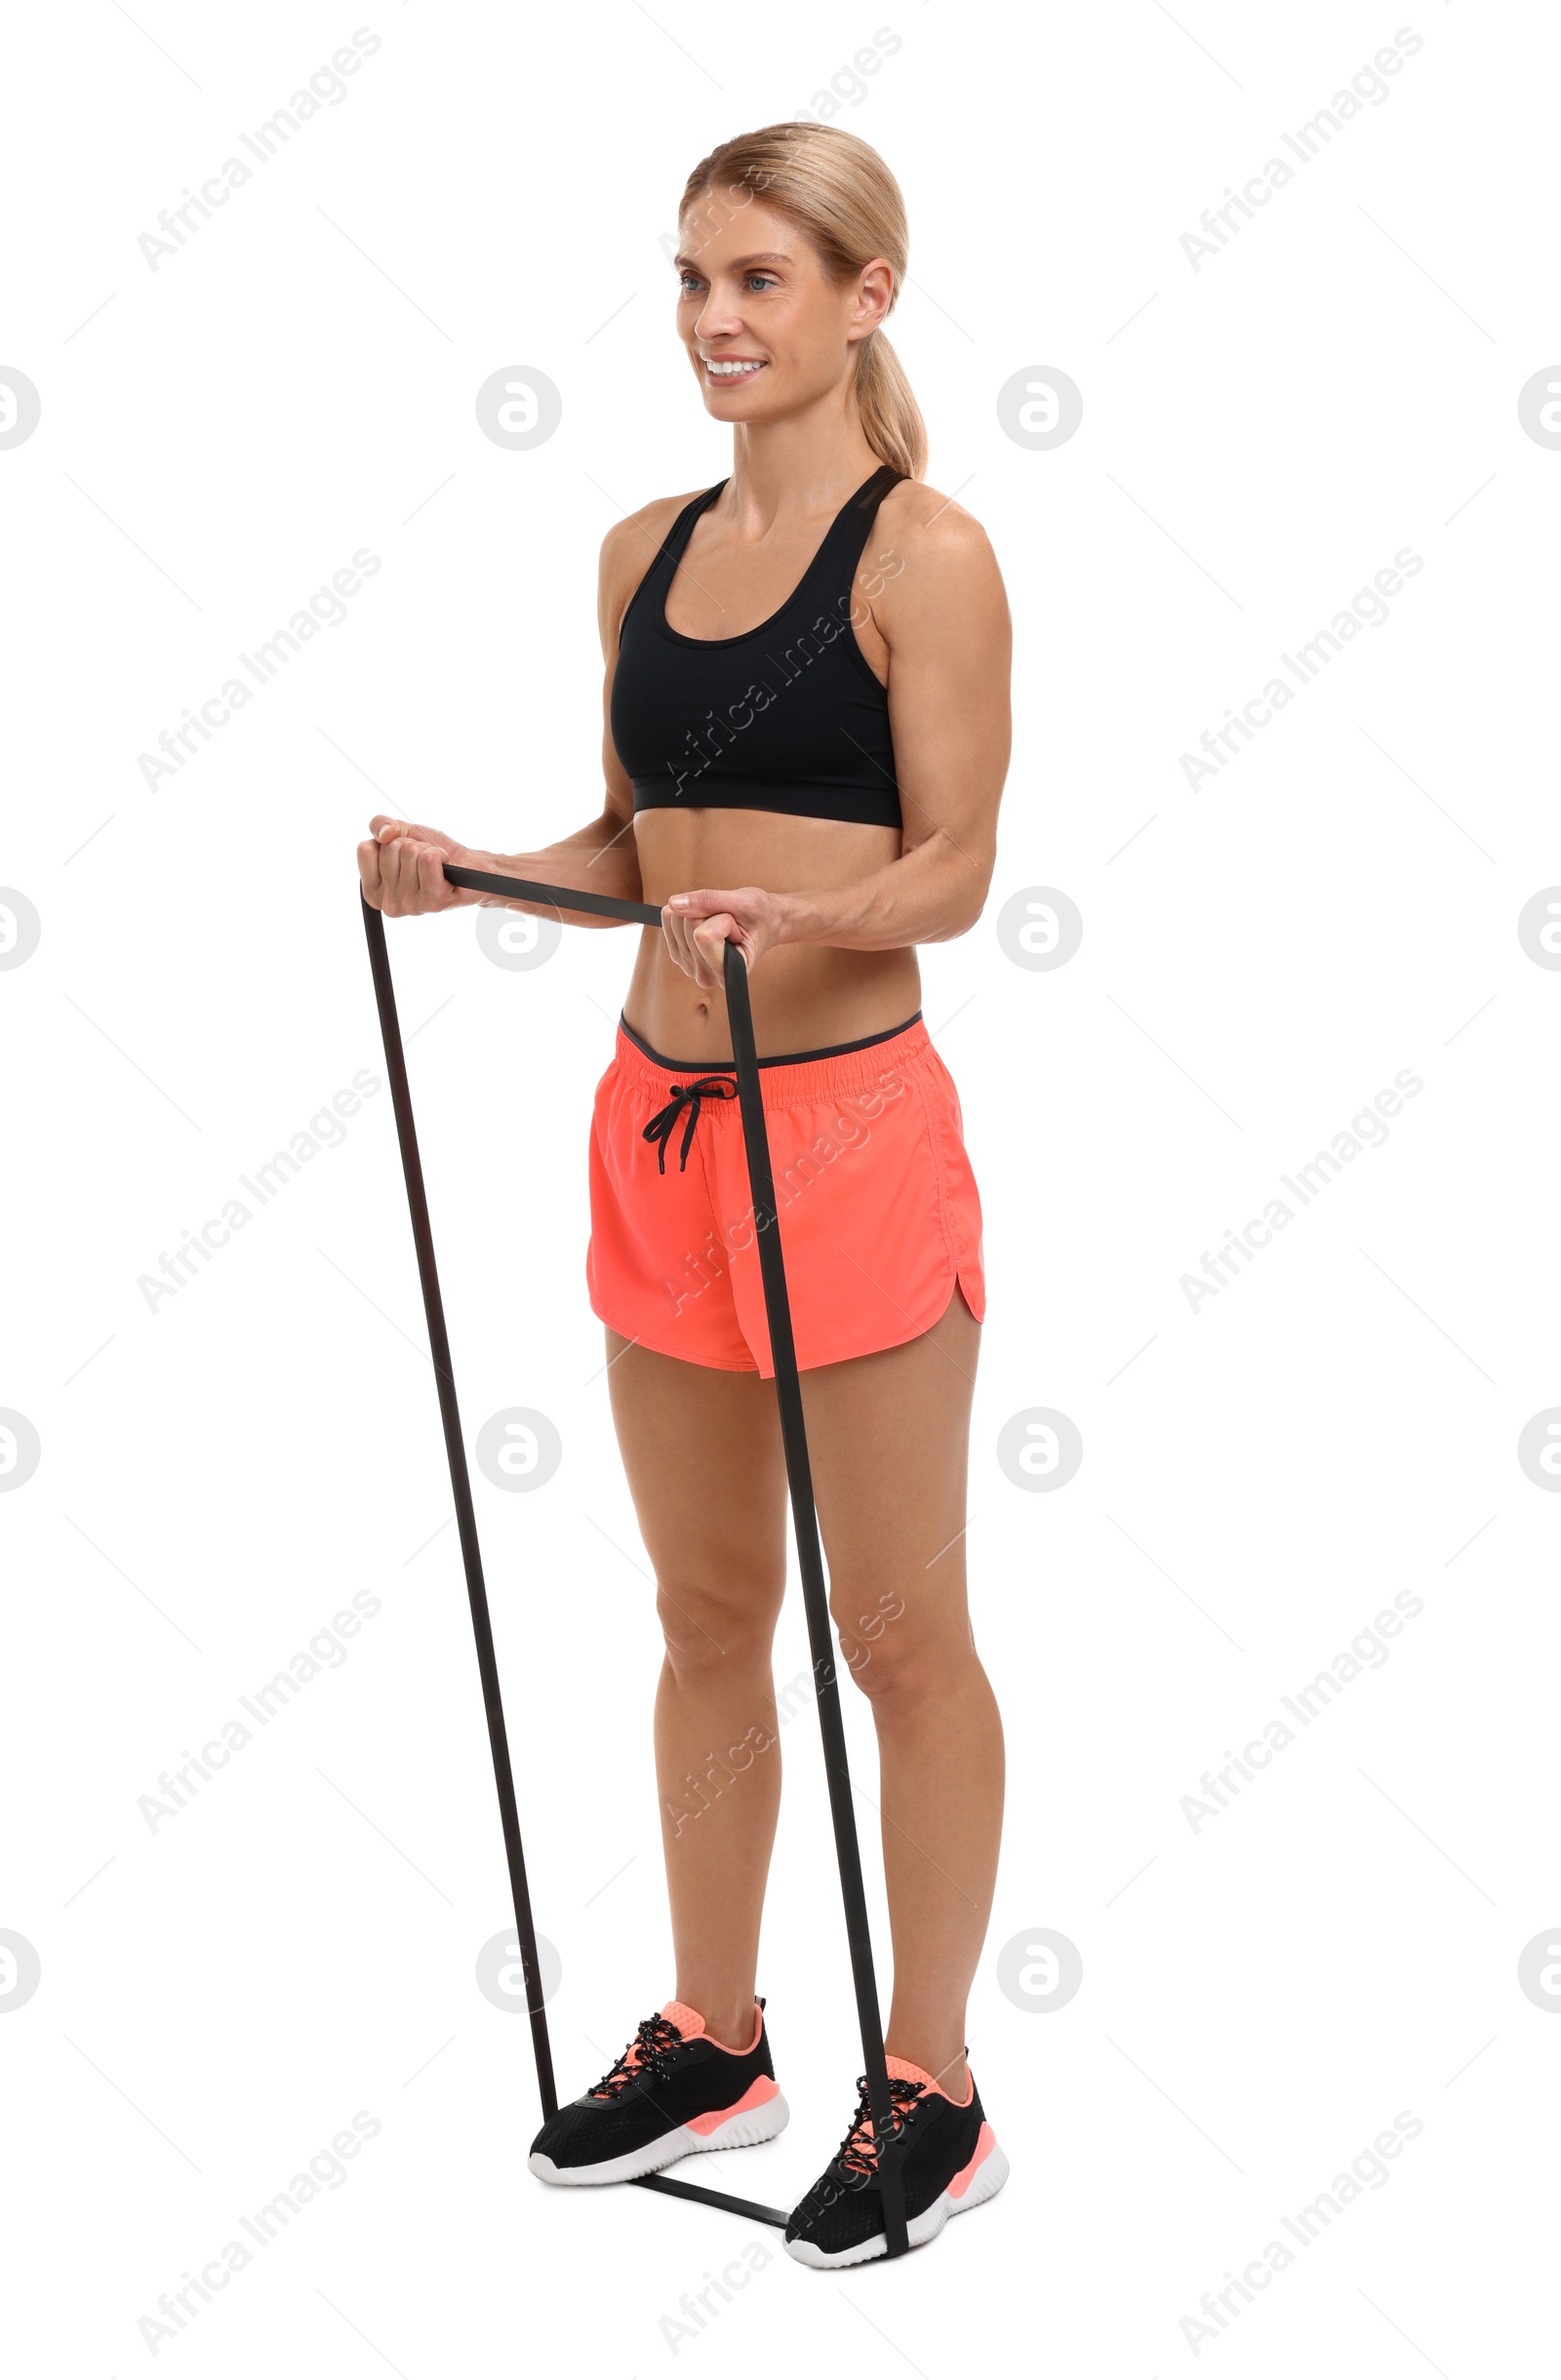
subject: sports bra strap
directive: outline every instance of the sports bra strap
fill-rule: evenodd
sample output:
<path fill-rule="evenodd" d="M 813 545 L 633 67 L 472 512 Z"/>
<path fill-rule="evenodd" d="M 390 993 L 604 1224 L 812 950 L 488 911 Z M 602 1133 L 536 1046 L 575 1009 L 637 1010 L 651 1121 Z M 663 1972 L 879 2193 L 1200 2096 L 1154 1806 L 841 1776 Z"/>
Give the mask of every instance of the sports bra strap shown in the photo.
<path fill-rule="evenodd" d="M 661 554 L 670 557 L 674 564 L 680 559 L 688 543 L 697 520 L 717 498 L 729 483 L 724 479 L 691 500 L 678 515 L 662 545 Z"/>
<path fill-rule="evenodd" d="M 886 462 L 866 484 L 856 498 L 851 500 L 848 510 L 873 515 L 890 488 L 908 476 Z"/>
<path fill-rule="evenodd" d="M 728 483 L 724 480 L 691 499 L 676 517 L 651 564 L 640 579 L 623 613 L 620 632 L 644 599 L 653 595 L 658 600 L 674 575 L 690 538 L 697 519 L 719 495 Z"/>
<path fill-rule="evenodd" d="M 854 580 L 882 500 L 893 487 L 909 476 L 885 463 L 853 498 L 848 499 L 818 555 L 814 566 L 827 594 L 854 614 Z"/>
<path fill-rule="evenodd" d="M 646 575 L 646 584 L 653 576 L 667 582 L 675 573 L 698 520 L 722 492 L 728 483 L 724 480 L 691 499 L 676 517 L 660 548 L 655 562 Z"/>

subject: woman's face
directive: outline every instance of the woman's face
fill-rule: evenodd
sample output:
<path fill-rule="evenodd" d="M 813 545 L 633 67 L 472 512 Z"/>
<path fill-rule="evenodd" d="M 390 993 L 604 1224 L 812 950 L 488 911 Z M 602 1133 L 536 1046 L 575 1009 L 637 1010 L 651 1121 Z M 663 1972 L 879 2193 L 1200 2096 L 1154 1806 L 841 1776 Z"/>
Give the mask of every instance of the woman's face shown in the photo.
<path fill-rule="evenodd" d="M 844 285 L 830 283 L 810 241 L 788 219 L 748 193 L 706 193 L 684 213 L 676 264 L 679 275 L 678 330 L 702 389 L 706 411 L 722 422 L 750 423 L 780 418 L 843 384 L 854 367 L 852 348 L 883 320 L 893 290 L 892 267 L 876 258 Z"/>

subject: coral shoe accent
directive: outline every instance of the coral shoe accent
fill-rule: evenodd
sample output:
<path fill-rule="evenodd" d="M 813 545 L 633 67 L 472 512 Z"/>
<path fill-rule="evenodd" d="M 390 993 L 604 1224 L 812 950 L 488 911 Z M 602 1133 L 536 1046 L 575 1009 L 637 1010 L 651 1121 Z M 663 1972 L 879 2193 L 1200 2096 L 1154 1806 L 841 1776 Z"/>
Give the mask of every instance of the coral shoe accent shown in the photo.
<path fill-rule="evenodd" d="M 773 2079 L 761 2076 L 755 2080 L 739 2099 L 727 2108 L 688 2119 L 688 2129 L 699 2134 L 709 2134 L 731 2118 L 763 2105 L 778 2095 L 779 2085 Z"/>
<path fill-rule="evenodd" d="M 975 2152 L 970 2161 L 946 2185 L 947 2194 L 958 2201 L 964 2197 L 979 2168 L 995 2146 L 995 2137 L 989 2122 L 982 2122 Z"/>

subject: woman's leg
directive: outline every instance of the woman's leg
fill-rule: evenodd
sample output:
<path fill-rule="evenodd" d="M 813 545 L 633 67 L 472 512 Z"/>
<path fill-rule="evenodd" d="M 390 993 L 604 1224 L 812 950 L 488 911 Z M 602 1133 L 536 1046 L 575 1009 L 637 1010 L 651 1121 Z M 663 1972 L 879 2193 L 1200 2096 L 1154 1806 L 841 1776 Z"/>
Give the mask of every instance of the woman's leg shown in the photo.
<path fill-rule="evenodd" d="M 656 1572 L 665 1651 L 656 1704 L 655 1748 L 677 1973 L 675 1997 L 700 2013 L 713 2040 L 737 2047 L 751 2038 L 759 1927 L 780 1800 L 780 1766 L 770 1648 L 785 1584 L 785 1470 L 773 1384 L 753 1374 L 706 1368 L 647 1350 L 607 1329 L 614 1420 L 642 1536 Z"/>
<path fill-rule="evenodd" d="M 964 2096 L 964 2005 L 988 1921 L 1000 1832 L 1004 1751 L 995 1700 L 974 1648 L 964 1588 L 968 1431 L 981 1330 L 957 1289 L 938 1326 L 907 1345 L 802 1374 L 814 1482 L 845 1664 L 870 1698 L 879 1739 L 882 1829 L 896 1976 L 886 2045 Z M 656 1570 L 666 1649 L 657 1706 L 657 1760 L 680 1999 L 700 2010 L 716 2040 L 739 2043 L 749 2033 L 760 1918 L 780 1789 L 770 1647 L 784 1586 L 785 1475 L 773 1385 L 752 1374 L 716 1371 L 636 1348 L 608 1330 L 615 1421 L 643 1537 Z"/>
<path fill-rule="evenodd" d="M 999 1847 L 1003 1785 L 1003 1742 L 995 1697 L 976 1653 L 966 1603 L 965 1544 L 968 1434 L 981 1329 L 957 1289 L 938 1325 L 906 1345 L 801 1374 L 816 1495 L 843 1654 L 872 1707 L 879 1746 L 882 1831 L 894 1956 L 894 1992 L 886 2039 L 888 2050 L 922 2066 L 955 2100 L 965 2096 L 965 2003 L 988 1922 Z"/>

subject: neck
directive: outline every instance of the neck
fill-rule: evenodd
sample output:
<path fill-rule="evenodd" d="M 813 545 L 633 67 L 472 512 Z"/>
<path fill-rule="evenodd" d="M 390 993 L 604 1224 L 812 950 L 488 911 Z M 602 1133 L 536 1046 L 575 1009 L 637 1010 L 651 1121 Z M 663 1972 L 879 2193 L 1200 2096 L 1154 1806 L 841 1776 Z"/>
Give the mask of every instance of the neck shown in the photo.
<path fill-rule="evenodd" d="M 868 444 L 849 392 L 838 389 L 783 420 L 735 425 L 733 470 L 719 504 L 747 534 L 763 535 L 780 520 L 808 518 L 838 510 L 881 464 Z"/>

